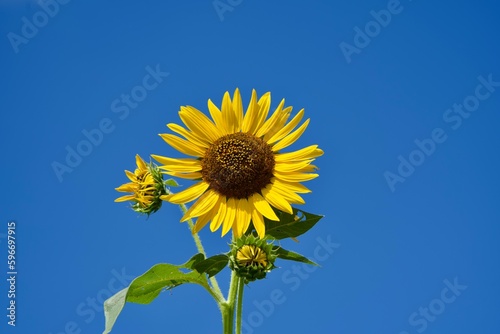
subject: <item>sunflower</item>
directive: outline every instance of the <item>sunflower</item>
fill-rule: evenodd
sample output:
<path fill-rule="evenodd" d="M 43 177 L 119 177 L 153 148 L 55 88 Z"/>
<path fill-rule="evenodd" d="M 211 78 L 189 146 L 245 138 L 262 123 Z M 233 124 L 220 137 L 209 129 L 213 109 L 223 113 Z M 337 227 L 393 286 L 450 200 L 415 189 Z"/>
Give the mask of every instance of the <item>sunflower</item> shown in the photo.
<path fill-rule="evenodd" d="M 132 208 L 137 212 L 148 214 L 148 215 L 155 212 L 161 207 L 162 201 L 159 197 L 167 193 L 166 192 L 161 171 L 153 164 L 146 164 L 142 158 L 138 155 L 136 155 L 136 162 L 137 168 L 134 173 L 127 170 L 124 172 L 131 182 L 122 185 L 115 189 L 120 192 L 127 192 L 131 194 L 120 197 L 114 200 L 117 202 L 132 201 L 133 203 Z"/>
<path fill-rule="evenodd" d="M 297 128 L 304 115 L 304 109 L 300 110 L 289 122 L 292 107 L 285 107 L 284 98 L 268 119 L 271 97 L 269 91 L 259 98 L 254 89 L 245 114 L 239 90 L 235 89 L 232 99 L 228 91 L 223 95 L 221 110 L 209 99 L 208 108 L 212 120 L 192 106 L 181 107 L 179 115 L 186 127 L 171 123 L 166 126 L 181 137 L 171 134 L 159 134 L 164 141 L 177 150 L 194 158 L 174 158 L 152 155 L 160 164 L 159 168 L 166 174 L 176 177 L 199 181 L 179 193 L 161 196 L 162 199 L 175 204 L 184 204 L 196 200 L 180 220 L 184 221 L 198 217 L 193 230 L 195 234 L 210 222 L 210 228 L 213 233 L 222 226 L 222 236 L 231 229 L 236 238 L 244 234 L 252 223 L 260 238 L 265 236 L 264 218 L 275 221 L 279 220 L 273 208 L 292 214 L 291 204 L 305 204 L 300 194 L 311 191 L 300 183 L 316 178 L 315 167 L 310 163 L 317 157 L 322 155 L 323 151 L 314 145 L 289 153 L 280 152 L 293 143 L 303 134 L 309 123 L 309 118 Z"/>
<path fill-rule="evenodd" d="M 256 238 L 254 235 L 250 234 L 236 240 L 231 245 L 231 250 L 229 254 L 229 266 L 238 276 L 243 278 L 246 284 L 257 279 L 261 279 L 265 278 L 267 273 L 276 268 L 274 264 L 277 257 L 277 252 L 273 243 L 269 242 L 265 239 Z"/>

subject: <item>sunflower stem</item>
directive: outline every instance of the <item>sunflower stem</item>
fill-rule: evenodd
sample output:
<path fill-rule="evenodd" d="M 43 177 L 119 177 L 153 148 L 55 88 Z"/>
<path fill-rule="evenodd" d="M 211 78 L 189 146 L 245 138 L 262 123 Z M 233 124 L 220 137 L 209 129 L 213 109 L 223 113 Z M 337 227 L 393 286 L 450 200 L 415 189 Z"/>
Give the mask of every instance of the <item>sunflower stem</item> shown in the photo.
<path fill-rule="evenodd" d="M 243 304 L 244 286 L 245 286 L 243 278 L 239 278 L 238 287 L 237 297 L 236 316 L 236 334 L 241 334 L 242 326 L 242 312 Z"/>
<path fill-rule="evenodd" d="M 223 334 L 233 334 L 233 320 L 234 310 L 230 310 L 232 309 L 226 304 L 225 303 L 221 309 L 222 314 L 223 330 Z"/>
<path fill-rule="evenodd" d="M 240 279 L 235 273 L 235 271 L 232 271 L 231 274 L 230 284 L 227 301 L 222 305 L 221 309 L 223 325 L 223 334 L 233 334 L 234 326 L 235 302 L 237 297 L 238 287 L 237 289 Z"/>
<path fill-rule="evenodd" d="M 193 221 L 190 218 L 188 221 L 189 230 L 190 230 L 196 246 L 199 253 L 203 254 L 206 259 L 207 256 L 198 233 L 193 233 L 193 229 L 194 225 Z M 217 296 L 216 301 L 219 305 L 222 312 L 221 304 L 224 300 L 223 295 L 215 276 L 209 278 L 213 292 Z M 178 204 L 184 215 L 188 210 L 185 204 Z"/>

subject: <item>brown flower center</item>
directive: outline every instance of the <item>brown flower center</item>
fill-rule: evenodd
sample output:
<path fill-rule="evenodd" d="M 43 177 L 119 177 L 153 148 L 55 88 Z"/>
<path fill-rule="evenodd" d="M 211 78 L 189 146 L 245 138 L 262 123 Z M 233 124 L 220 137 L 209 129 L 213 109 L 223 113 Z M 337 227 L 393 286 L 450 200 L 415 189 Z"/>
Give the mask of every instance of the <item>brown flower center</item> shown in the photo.
<path fill-rule="evenodd" d="M 269 145 L 261 139 L 247 133 L 238 132 L 221 137 L 208 148 L 202 160 L 202 174 L 203 180 L 209 184 L 212 189 L 225 196 L 239 199 L 246 198 L 253 194 L 258 192 L 270 183 L 273 173 L 275 162 L 273 153 Z"/>

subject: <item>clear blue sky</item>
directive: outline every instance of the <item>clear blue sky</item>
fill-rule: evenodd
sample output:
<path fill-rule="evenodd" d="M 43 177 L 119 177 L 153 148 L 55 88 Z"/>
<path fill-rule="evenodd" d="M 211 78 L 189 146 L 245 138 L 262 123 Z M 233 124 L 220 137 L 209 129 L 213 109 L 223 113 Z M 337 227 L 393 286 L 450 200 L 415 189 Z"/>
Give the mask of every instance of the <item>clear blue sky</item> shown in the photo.
<path fill-rule="evenodd" d="M 100 333 L 105 327 L 101 301 L 158 262 L 182 263 L 196 251 L 186 225 L 178 223 L 181 213 L 174 205 L 164 205 L 161 211 L 147 219 L 112 201 L 119 195 L 113 189 L 126 181 L 123 169 L 134 169 L 134 154 L 176 155 L 156 134 L 166 132 L 165 123 L 178 122 L 178 106 L 191 105 L 206 111 L 207 98 L 219 104 L 223 93 L 239 87 L 247 104 L 253 87 L 261 94 L 271 90 L 274 108 L 283 97 L 297 111 L 304 107 L 312 124 L 292 149 L 318 143 L 326 154 L 317 160 L 321 176 L 307 185 L 314 191 L 306 196 L 304 210 L 325 215 L 323 220 L 297 243 L 285 242 L 285 246 L 317 260 L 322 267 L 313 271 L 282 261 L 279 269 L 246 290 L 244 316 L 246 333 L 337 333 L 342 334 L 499 333 L 500 291 L 500 202 L 500 82 L 499 5 L 495 1 L 439 3 L 428 1 L 291 1 L 276 3 L 259 0 L 220 0 L 217 12 L 212 1 L 51 1 L 5 0 L 0 4 L 1 104 L 0 138 L 3 194 L 0 215 L 0 258 L 2 277 L 7 277 L 7 223 L 16 221 L 16 328 L 7 325 L 8 287 L 4 278 L 0 284 L 0 333 Z M 220 333 L 220 319 L 216 305 L 201 287 L 185 286 L 163 294 L 149 306 L 127 304 L 112 333 Z M 200 234 L 210 255 L 225 251 L 229 239 L 205 229 Z M 227 272 L 222 272 L 222 286 L 227 288 Z M 80 159 L 67 152 L 82 151 Z"/>

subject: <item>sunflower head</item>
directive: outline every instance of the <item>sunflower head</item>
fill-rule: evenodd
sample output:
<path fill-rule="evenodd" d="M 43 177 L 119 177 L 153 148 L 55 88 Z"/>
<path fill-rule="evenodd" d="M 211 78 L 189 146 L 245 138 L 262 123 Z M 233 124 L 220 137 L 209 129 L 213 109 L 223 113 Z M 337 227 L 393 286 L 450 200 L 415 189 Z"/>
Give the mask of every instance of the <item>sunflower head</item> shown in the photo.
<path fill-rule="evenodd" d="M 273 249 L 273 244 L 266 241 L 266 240 L 257 238 L 252 235 L 245 235 L 240 238 L 231 244 L 230 261 L 230 268 L 240 277 L 244 278 L 245 283 L 265 278 L 268 272 L 275 268 L 274 263 L 276 257 L 276 253 Z"/>
<path fill-rule="evenodd" d="M 172 158 L 156 155 L 152 155 L 160 164 L 164 174 L 197 181 L 194 185 L 179 193 L 162 196 L 162 199 L 175 204 L 183 204 L 195 201 L 180 221 L 198 218 L 193 232 L 197 232 L 209 223 L 212 232 L 222 228 L 222 236 L 232 229 L 234 237 L 237 238 L 254 229 L 261 239 L 266 236 L 264 218 L 276 221 L 280 220 L 274 210 L 292 213 L 292 204 L 305 204 L 300 194 L 311 192 L 300 183 L 317 177 L 315 165 L 310 164 L 324 152 L 315 144 L 293 152 L 281 152 L 299 138 L 308 126 L 309 119 L 300 124 L 304 114 L 303 109 L 291 118 L 292 107 L 285 107 L 284 99 L 271 114 L 270 111 L 271 98 L 269 92 L 259 97 L 254 89 L 245 113 L 239 90 L 236 89 L 232 97 L 227 91 L 224 95 L 220 109 L 209 99 L 208 108 L 211 118 L 192 106 L 182 107 L 178 114 L 186 127 L 171 123 L 166 126 L 175 134 L 163 134 L 159 135 L 170 145 L 190 158 Z"/>
<path fill-rule="evenodd" d="M 136 161 L 137 167 L 133 173 L 127 170 L 125 172 L 131 182 L 122 185 L 115 190 L 122 192 L 130 193 L 130 194 L 117 198 L 114 202 L 132 201 L 132 209 L 137 212 L 148 215 L 155 212 L 160 209 L 162 202 L 161 197 L 167 193 L 165 187 L 162 174 L 159 168 L 153 163 L 146 164 L 142 158 L 138 155 L 136 155 Z"/>

